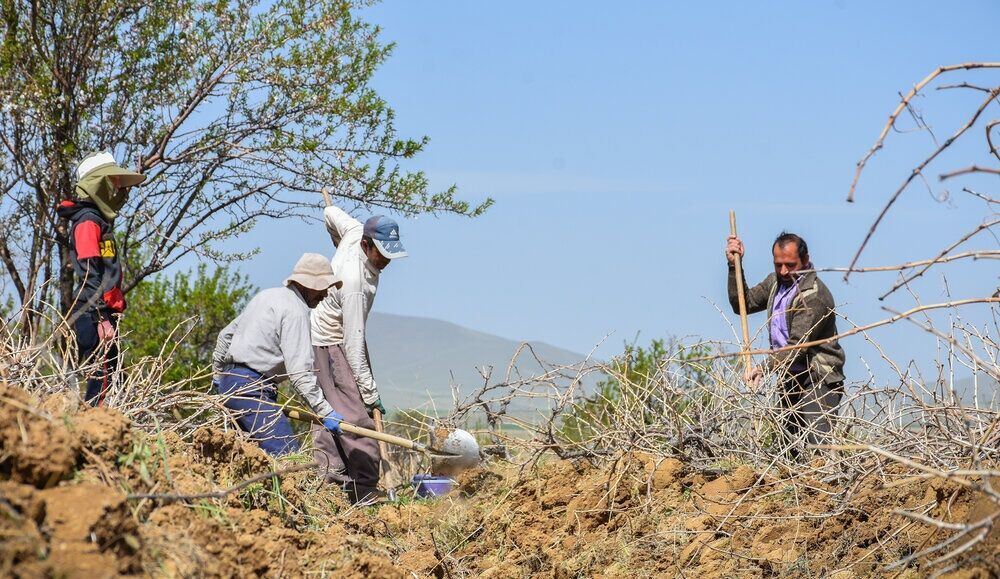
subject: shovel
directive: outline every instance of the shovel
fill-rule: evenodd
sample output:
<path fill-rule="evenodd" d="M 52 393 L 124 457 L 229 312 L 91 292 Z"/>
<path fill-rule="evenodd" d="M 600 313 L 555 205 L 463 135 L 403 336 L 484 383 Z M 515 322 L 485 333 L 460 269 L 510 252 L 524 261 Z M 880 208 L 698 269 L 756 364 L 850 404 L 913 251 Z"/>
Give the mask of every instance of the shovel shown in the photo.
<path fill-rule="evenodd" d="M 365 428 L 346 422 L 341 422 L 340 427 L 342 431 L 394 445 L 425 454 L 433 459 L 436 471 L 440 474 L 456 473 L 478 465 L 480 461 L 480 452 L 478 443 L 469 432 L 459 429 L 451 430 L 439 446 L 429 446 L 398 436 Z M 290 419 L 311 422 L 322 425 L 322 419 L 313 413 L 302 410 L 285 408 L 284 412 Z"/>

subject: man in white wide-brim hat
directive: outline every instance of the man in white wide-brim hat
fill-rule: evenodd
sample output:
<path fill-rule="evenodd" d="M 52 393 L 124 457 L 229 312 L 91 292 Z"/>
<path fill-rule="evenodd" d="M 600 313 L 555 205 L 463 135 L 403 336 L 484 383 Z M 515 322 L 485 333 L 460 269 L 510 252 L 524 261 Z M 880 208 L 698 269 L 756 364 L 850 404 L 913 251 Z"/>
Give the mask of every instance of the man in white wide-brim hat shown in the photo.
<path fill-rule="evenodd" d="M 213 357 L 214 385 L 220 394 L 225 396 L 224 405 L 236 413 L 236 422 L 269 454 L 276 456 L 297 451 L 299 446 L 288 420 L 281 412 L 277 400 L 276 385 L 286 379 L 291 381 L 296 391 L 323 420 L 324 428 L 339 435 L 342 417 L 326 400 L 317 383 L 310 331 L 310 311 L 326 297 L 329 289 L 340 287 L 341 283 L 334 273 L 328 260 L 320 254 L 306 253 L 299 260 L 283 286 L 260 291 L 248 304 L 240 315 L 220 332 Z"/>
<path fill-rule="evenodd" d="M 75 330 L 79 362 L 83 364 L 93 363 L 95 368 L 88 376 L 85 398 L 91 405 L 98 406 L 104 403 L 118 365 L 117 322 L 127 306 L 121 288 L 122 270 L 113 233 L 114 218 L 128 199 L 129 189 L 143 182 L 147 176 L 120 167 L 109 152 L 96 152 L 86 155 L 77 168 L 74 192 L 70 199 L 61 202 L 57 208 L 58 215 L 69 220 L 68 237 L 70 260 L 79 283 L 69 308 L 69 319 Z"/>

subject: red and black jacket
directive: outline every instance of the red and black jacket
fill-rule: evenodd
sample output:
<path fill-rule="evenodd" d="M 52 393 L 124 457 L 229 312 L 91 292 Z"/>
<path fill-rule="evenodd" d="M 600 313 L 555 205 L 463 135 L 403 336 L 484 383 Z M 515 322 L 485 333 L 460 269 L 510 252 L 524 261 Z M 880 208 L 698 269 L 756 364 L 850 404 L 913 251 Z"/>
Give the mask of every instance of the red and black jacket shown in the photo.
<path fill-rule="evenodd" d="M 86 202 L 62 201 L 56 210 L 59 216 L 69 219 L 69 238 L 70 258 L 80 284 L 75 293 L 71 311 L 96 314 L 95 319 L 108 319 L 112 313 L 121 313 L 126 309 L 126 303 L 121 288 L 122 271 L 111 225 L 93 204 Z"/>

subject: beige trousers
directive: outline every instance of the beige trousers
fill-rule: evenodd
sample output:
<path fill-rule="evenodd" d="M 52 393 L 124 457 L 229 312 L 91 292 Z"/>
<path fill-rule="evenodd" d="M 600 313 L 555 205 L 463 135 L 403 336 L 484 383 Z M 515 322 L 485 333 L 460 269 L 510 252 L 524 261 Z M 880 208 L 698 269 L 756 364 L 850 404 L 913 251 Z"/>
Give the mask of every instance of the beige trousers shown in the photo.
<path fill-rule="evenodd" d="M 347 433 L 334 436 L 322 426 L 312 425 L 314 457 L 319 464 L 320 471 L 329 482 L 344 485 L 349 492 L 360 491 L 357 495 L 362 496 L 378 485 L 380 456 L 377 441 Z M 343 415 L 345 421 L 364 428 L 375 429 L 374 421 L 369 415 L 341 345 L 329 346 L 314 346 L 314 352 L 318 383 L 326 399 L 336 411 Z"/>

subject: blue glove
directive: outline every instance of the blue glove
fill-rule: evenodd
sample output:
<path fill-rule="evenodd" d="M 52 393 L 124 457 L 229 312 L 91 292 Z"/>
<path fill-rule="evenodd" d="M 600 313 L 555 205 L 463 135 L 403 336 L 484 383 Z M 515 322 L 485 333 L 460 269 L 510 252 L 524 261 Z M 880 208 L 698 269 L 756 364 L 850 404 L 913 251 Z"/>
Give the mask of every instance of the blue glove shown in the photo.
<path fill-rule="evenodd" d="M 366 404 L 367 409 L 370 416 L 374 416 L 374 409 L 378 409 L 383 417 L 386 416 L 387 412 L 380 398 L 378 398 L 375 402 L 370 404 Z"/>
<path fill-rule="evenodd" d="M 331 410 L 322 420 L 324 427 L 335 434 L 342 434 L 340 426 L 341 421 L 343 421 L 344 417 L 334 410 Z"/>

